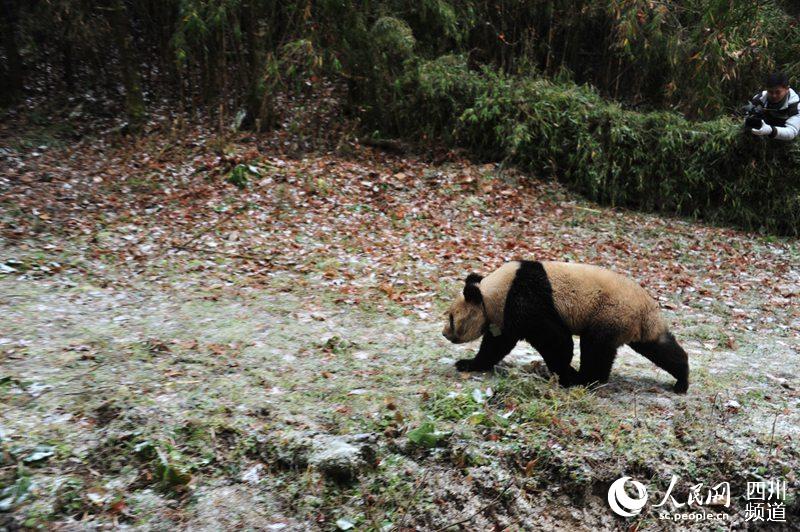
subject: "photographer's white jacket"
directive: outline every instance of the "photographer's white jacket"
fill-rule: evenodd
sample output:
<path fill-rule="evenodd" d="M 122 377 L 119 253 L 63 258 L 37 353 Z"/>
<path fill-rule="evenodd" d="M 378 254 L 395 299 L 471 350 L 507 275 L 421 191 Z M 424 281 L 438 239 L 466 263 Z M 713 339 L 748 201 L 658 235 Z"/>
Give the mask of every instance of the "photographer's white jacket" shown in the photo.
<path fill-rule="evenodd" d="M 754 96 L 753 100 L 760 100 L 763 106 L 766 115 L 765 122 L 773 127 L 773 134 L 769 136 L 782 140 L 791 140 L 795 138 L 800 130 L 800 113 L 798 109 L 800 102 L 800 97 L 791 87 L 782 105 L 778 108 L 768 108 L 767 90 L 760 93 Z"/>

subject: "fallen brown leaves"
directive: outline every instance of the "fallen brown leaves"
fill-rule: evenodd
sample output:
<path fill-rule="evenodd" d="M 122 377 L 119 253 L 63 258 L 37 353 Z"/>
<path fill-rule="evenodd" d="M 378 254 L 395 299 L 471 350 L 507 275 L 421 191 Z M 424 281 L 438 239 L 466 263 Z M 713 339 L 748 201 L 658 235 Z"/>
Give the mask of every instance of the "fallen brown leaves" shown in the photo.
<path fill-rule="evenodd" d="M 791 242 L 766 243 L 738 231 L 692 224 L 680 220 L 588 206 L 554 182 L 546 182 L 491 164 L 478 165 L 453 155 L 436 167 L 423 158 L 403 158 L 353 144 L 348 157 L 324 152 L 294 159 L 282 155 L 274 138 L 230 137 L 221 142 L 213 133 L 199 126 L 181 131 L 158 131 L 133 143 L 110 144 L 102 139 L 70 148 L 14 151 L 1 161 L 8 188 L 0 197 L 7 214 L 2 217 L 2 235 L 22 248 L 64 238 L 82 243 L 88 257 L 103 257 L 142 273 L 169 264 L 195 271 L 212 267 L 220 258 L 233 260 L 231 273 L 254 283 L 267 283 L 278 271 L 299 274 L 338 293 L 338 303 L 355 304 L 366 299 L 385 298 L 425 318 L 431 314 L 433 299 L 473 270 L 487 272 L 509 259 L 524 258 L 591 262 L 633 275 L 670 309 L 707 299 L 738 310 L 744 295 L 753 294 L 773 308 L 785 308 L 796 318 L 797 272 L 789 264 Z M 232 168 L 244 164 L 250 169 L 248 186 L 241 191 L 224 180 Z"/>

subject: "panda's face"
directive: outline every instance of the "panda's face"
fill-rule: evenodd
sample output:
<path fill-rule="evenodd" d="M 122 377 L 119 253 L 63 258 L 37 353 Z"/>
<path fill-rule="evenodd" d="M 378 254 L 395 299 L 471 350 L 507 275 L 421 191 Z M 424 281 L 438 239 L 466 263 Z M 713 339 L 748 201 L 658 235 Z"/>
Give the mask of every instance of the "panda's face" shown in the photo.
<path fill-rule="evenodd" d="M 486 324 L 486 319 L 480 303 L 472 302 L 466 300 L 463 294 L 459 294 L 455 301 L 453 302 L 445 315 L 446 322 L 443 331 L 443 336 L 453 343 L 457 344 L 470 342 L 475 340 L 481 336 Z"/>

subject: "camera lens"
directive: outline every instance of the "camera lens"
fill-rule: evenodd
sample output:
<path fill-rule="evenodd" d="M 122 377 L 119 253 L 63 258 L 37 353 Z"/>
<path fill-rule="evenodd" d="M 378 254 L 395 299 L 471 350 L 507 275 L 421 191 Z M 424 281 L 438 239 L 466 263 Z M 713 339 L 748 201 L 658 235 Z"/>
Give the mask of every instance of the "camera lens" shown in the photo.
<path fill-rule="evenodd" d="M 747 117 L 745 123 L 748 128 L 756 129 L 760 129 L 762 126 L 763 121 L 759 118 L 750 116 L 752 117 Z"/>

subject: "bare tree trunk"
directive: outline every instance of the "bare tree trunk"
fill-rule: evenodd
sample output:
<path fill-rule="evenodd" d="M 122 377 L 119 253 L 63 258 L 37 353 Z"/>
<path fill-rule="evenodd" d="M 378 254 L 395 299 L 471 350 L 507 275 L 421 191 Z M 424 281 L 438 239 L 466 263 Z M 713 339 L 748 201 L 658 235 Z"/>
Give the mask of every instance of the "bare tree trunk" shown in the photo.
<path fill-rule="evenodd" d="M 72 93 L 75 88 L 74 80 L 73 61 L 72 44 L 69 38 L 68 25 L 63 32 L 61 42 L 62 65 L 63 71 L 63 77 L 67 92 Z"/>
<path fill-rule="evenodd" d="M 255 0 L 249 0 L 243 4 L 244 8 L 244 39 L 246 48 L 247 66 L 246 94 L 245 107 L 246 113 L 241 125 L 241 129 L 251 129 L 257 131 L 269 130 L 276 125 L 278 116 L 272 92 L 276 85 L 274 77 L 270 73 L 270 65 L 274 63 L 275 59 L 271 53 L 264 52 L 276 45 L 282 33 L 285 29 L 279 2 L 270 2 L 267 7 L 260 7 Z M 258 35 L 258 17 L 264 15 L 266 9 L 270 11 L 266 13 L 266 17 L 270 22 L 271 32 L 265 37 Z"/>
<path fill-rule="evenodd" d="M 123 0 L 110 0 L 109 21 L 113 30 L 120 58 L 123 82 L 126 91 L 125 100 L 125 106 L 131 128 L 134 132 L 141 127 L 146 117 L 146 113 L 137 64 L 131 24 L 128 11 Z"/>
<path fill-rule="evenodd" d="M 246 59 L 246 68 L 243 86 L 247 87 L 245 102 L 246 113 L 240 127 L 244 129 L 255 129 L 261 102 L 261 95 L 259 77 L 259 45 L 256 33 L 256 11 L 253 5 L 253 0 L 243 2 L 243 27 Z"/>
<path fill-rule="evenodd" d="M 0 99 L 10 103 L 20 97 L 24 88 L 23 83 L 24 66 L 22 61 L 16 36 L 17 18 L 17 9 L 13 0 L 3 0 L 0 4 L 0 43 L 5 51 L 7 62 L 7 73 L 4 81 L 0 81 Z"/>

